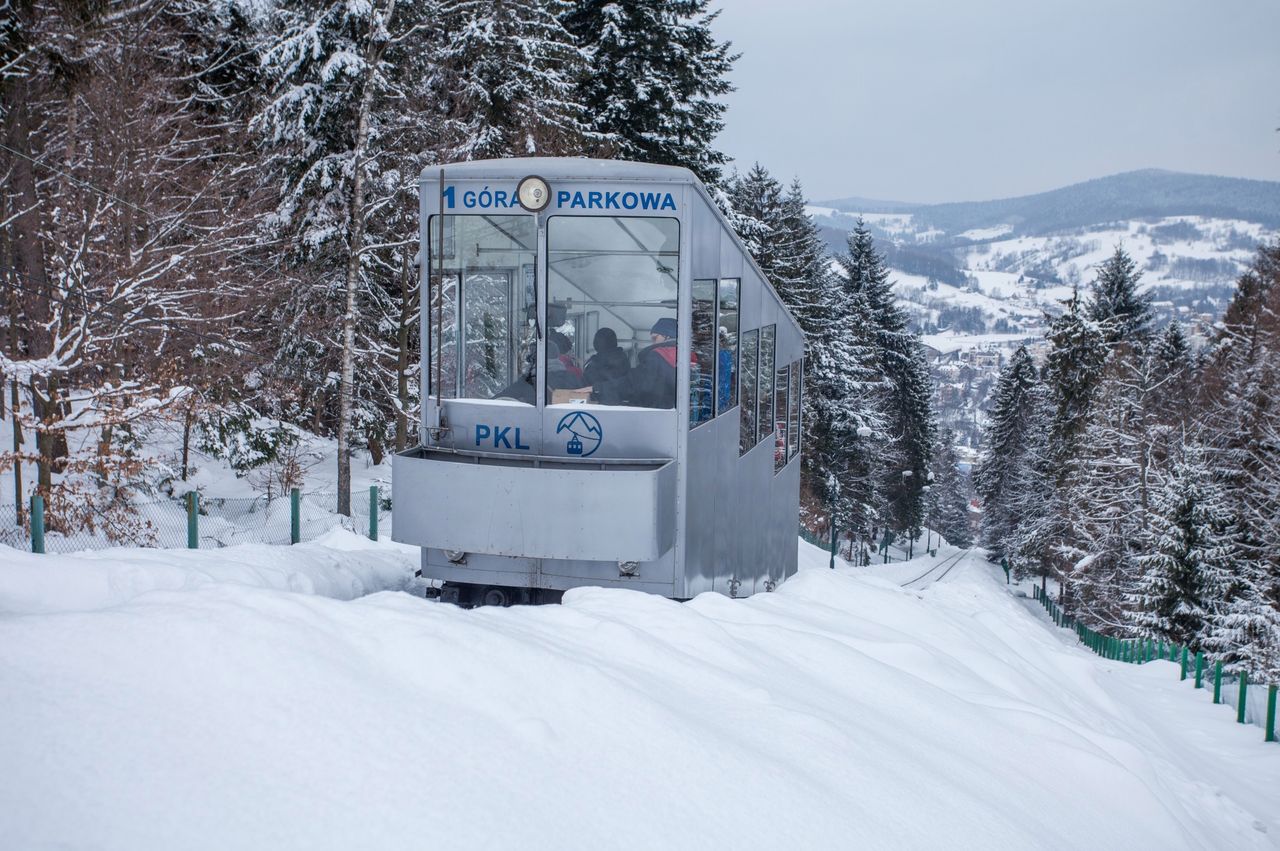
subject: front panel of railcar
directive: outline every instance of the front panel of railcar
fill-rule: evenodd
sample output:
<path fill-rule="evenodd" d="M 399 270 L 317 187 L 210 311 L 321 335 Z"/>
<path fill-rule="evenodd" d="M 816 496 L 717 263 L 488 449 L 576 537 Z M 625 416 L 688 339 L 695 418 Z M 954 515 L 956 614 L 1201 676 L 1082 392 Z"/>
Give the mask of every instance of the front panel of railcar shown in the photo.
<path fill-rule="evenodd" d="M 681 473 L 676 461 L 688 412 L 688 308 L 686 211 L 691 184 L 556 173 L 541 175 L 551 190 L 547 208 L 535 213 L 522 208 L 515 194 L 522 175 L 507 163 L 486 171 L 472 163 L 423 175 L 423 446 L 395 459 L 395 538 L 424 546 L 424 573 L 453 582 L 561 589 L 583 584 L 617 585 L 672 595 L 676 571 Z"/>

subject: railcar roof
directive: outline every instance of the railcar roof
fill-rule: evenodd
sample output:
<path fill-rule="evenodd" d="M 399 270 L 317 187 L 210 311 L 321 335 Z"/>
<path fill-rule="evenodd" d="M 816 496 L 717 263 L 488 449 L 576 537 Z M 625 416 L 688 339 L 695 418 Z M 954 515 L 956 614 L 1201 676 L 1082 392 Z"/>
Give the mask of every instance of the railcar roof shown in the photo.
<path fill-rule="evenodd" d="M 458 179 L 521 178 L 534 173 L 548 180 L 643 180 L 659 182 L 698 184 L 698 180 L 688 168 L 620 160 L 594 159 L 582 157 L 530 157 L 481 160 L 427 166 L 421 173 L 421 180 L 436 180 L 443 166 L 448 177 Z"/>

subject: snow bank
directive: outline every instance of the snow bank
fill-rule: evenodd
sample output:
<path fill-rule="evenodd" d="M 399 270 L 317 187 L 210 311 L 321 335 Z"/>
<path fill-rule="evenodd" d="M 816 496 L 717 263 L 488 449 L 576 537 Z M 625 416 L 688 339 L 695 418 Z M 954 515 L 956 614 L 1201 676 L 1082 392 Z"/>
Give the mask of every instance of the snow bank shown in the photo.
<path fill-rule="evenodd" d="M 379 593 L 346 602 L 284 591 L 283 578 L 252 579 L 194 553 L 167 553 L 165 590 L 134 594 L 94 591 L 95 605 L 63 605 L 57 614 L 0 615 L 0 832 L 8 847 L 177 848 L 1082 848 L 1263 848 L 1280 832 L 1274 807 L 1280 760 L 1234 724 L 1194 724 L 1194 743 L 1176 733 L 1198 702 L 1169 679 L 1134 680 L 1134 666 L 1111 665 L 1073 646 L 977 559 L 967 559 L 941 583 L 920 593 L 850 568 L 825 570 L 826 554 L 802 544 L 803 570 L 774 593 L 737 601 L 706 594 L 685 605 L 633 592 L 587 588 L 568 593 L 562 606 L 464 611 L 399 593 Z M 146 553 L 131 552 L 59 566 L 66 594 L 93 570 L 149 573 Z M 373 553 L 281 548 L 280 578 L 313 563 L 348 569 Z"/>
<path fill-rule="evenodd" d="M 193 590 L 209 584 L 228 583 L 257 588 L 281 590 L 348 600 L 381 590 L 403 589 L 419 566 L 418 549 L 376 543 L 339 528 L 314 541 L 291 547 L 247 544 L 218 549 L 192 550 L 125 548 L 80 553 L 73 556 L 36 555 L 0 546 L 0 615 L 100 610 L 125 603 L 147 592 Z"/>

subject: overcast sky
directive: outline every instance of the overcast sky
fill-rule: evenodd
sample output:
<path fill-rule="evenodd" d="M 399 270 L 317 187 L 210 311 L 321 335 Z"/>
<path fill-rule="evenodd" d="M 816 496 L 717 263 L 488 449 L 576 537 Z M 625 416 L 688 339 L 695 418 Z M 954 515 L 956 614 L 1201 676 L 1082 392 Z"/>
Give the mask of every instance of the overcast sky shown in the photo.
<path fill-rule="evenodd" d="M 731 77 L 735 85 L 719 146 L 746 168 L 757 159 L 778 178 L 800 177 L 811 199 L 859 196 L 906 201 L 982 200 L 1041 191 L 1095 177 L 1149 167 L 1280 181 L 1280 0 L 1041 0 L 718 0 L 723 11 L 714 28 L 742 54 Z"/>

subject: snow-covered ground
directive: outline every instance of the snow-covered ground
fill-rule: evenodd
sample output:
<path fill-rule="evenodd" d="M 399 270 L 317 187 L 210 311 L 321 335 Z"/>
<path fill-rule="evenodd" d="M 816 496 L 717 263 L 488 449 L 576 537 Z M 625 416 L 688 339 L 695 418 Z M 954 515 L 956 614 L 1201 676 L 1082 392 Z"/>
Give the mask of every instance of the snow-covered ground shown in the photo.
<path fill-rule="evenodd" d="M 404 592 L 417 561 L 404 550 L 339 535 L 322 543 L 292 547 L 234 547 L 208 552 L 111 551 L 88 557 L 39 557 L 0 550 L 0 830 L 5 848 L 183 849 L 270 848 L 1268 848 L 1280 838 L 1280 751 L 1178 682 L 1172 664 L 1120 665 L 1088 654 L 977 555 L 961 555 L 940 582 L 899 586 L 957 551 L 880 568 L 827 570 L 823 551 L 801 543 L 802 570 L 774 593 L 736 601 L 708 594 L 684 605 L 633 592 L 580 588 L 558 606 L 464 611 Z"/>

